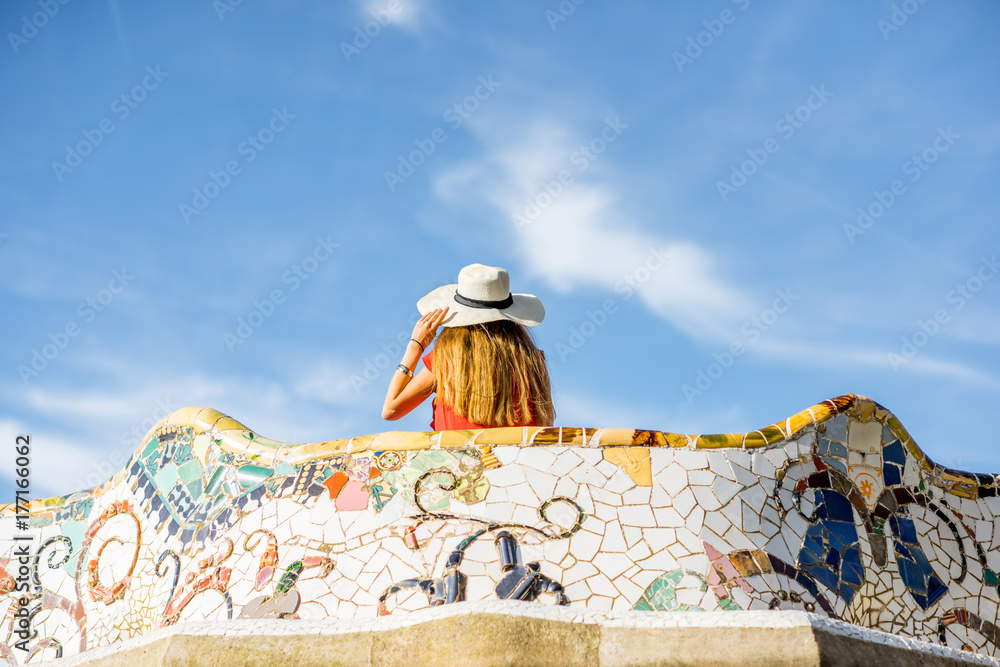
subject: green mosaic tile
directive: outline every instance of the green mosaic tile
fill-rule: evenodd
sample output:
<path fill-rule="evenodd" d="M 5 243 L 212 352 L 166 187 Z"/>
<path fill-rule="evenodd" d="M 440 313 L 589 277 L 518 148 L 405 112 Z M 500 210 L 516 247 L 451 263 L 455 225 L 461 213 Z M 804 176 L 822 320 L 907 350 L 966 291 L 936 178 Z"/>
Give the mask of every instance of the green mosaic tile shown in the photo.
<path fill-rule="evenodd" d="M 236 475 L 239 485 L 245 490 L 258 486 L 266 479 L 274 473 L 273 469 L 265 467 L 253 465 L 244 465 L 237 469 Z"/>
<path fill-rule="evenodd" d="M 183 464 L 178 467 L 178 475 L 182 482 L 186 484 L 196 479 L 200 479 L 204 473 L 204 470 L 197 459 L 192 459 Z"/>
<path fill-rule="evenodd" d="M 157 486 L 161 489 L 165 490 L 173 488 L 178 480 L 178 474 L 176 466 L 171 465 L 167 465 L 154 476 Z"/>
<path fill-rule="evenodd" d="M 150 461 L 154 454 L 158 455 L 160 443 L 157 438 L 152 438 L 144 449 L 141 455 L 147 465 L 151 462 Z"/>
<path fill-rule="evenodd" d="M 275 475 L 288 475 L 295 474 L 297 471 L 296 467 L 286 462 L 282 461 L 275 467 L 274 471 Z"/>

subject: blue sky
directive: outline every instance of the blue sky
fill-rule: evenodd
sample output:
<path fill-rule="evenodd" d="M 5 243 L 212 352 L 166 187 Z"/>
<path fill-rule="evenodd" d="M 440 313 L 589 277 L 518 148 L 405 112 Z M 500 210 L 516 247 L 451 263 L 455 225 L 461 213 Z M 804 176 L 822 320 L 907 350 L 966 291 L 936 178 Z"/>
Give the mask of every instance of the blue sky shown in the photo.
<path fill-rule="evenodd" d="M 382 422 L 380 409 L 399 339 L 408 339 L 417 299 L 475 261 L 509 268 L 513 289 L 542 297 L 548 317 L 534 332 L 550 363 L 558 425 L 632 427 L 691 433 L 752 431 L 842 392 L 868 395 L 893 410 L 934 460 L 980 472 L 1000 470 L 994 418 L 1000 391 L 1000 280 L 996 280 L 1000 233 L 997 5 L 991 2 L 596 2 L 464 3 L 423 0 L 352 2 L 17 2 L 4 3 L 0 175 L 0 304 L 5 322 L 0 364 L 0 438 L 33 434 L 35 494 L 68 492 L 96 482 L 121 465 L 143 429 L 167 410 L 194 404 L 219 409 L 269 437 L 297 443 L 429 425 L 429 403 L 398 423 Z M 13 459 L 0 463 L 0 475 L 11 480 Z"/>

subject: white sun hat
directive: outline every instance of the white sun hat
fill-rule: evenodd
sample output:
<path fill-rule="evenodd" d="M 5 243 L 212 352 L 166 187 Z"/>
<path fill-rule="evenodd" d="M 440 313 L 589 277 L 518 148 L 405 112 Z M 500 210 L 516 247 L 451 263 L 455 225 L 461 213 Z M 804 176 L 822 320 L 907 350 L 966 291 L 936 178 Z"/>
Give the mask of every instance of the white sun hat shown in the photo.
<path fill-rule="evenodd" d="M 449 307 L 448 315 L 441 327 L 465 326 L 501 320 L 508 320 L 530 327 L 536 326 L 544 319 L 545 311 L 541 302 L 536 296 L 529 294 L 511 294 L 509 287 L 509 274 L 504 268 L 473 264 L 463 268 L 458 275 L 458 283 L 437 288 L 418 301 L 417 308 L 422 315 L 439 308 Z"/>

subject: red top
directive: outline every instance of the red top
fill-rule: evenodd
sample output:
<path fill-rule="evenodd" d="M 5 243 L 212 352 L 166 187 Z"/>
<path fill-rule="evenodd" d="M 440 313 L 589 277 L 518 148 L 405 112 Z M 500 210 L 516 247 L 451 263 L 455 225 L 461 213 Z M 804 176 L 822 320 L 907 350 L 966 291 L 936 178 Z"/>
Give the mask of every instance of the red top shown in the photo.
<path fill-rule="evenodd" d="M 470 422 L 465 418 L 456 414 L 451 407 L 435 396 L 433 404 L 433 413 L 430 425 L 432 431 L 451 430 L 465 430 L 491 428 Z M 435 350 L 431 350 L 422 359 L 426 368 L 432 372 L 433 354 Z M 514 425 L 516 426 L 537 426 L 533 417 L 527 423 Z"/>

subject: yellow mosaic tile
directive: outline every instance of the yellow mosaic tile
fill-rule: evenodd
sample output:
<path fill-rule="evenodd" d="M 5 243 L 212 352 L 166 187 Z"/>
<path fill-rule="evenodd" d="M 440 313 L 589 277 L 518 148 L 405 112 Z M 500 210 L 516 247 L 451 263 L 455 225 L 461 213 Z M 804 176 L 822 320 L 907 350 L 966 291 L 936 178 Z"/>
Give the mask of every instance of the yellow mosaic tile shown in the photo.
<path fill-rule="evenodd" d="M 441 431 L 437 437 L 437 443 L 439 447 L 447 449 L 465 447 L 469 445 L 475 438 L 477 431 L 465 429 L 467 430 L 459 430 Z"/>
<path fill-rule="evenodd" d="M 566 445 L 571 445 L 585 444 L 586 440 L 586 429 L 580 428 L 576 428 L 562 427 L 560 430 L 560 443 Z"/>
<path fill-rule="evenodd" d="M 532 435 L 529 441 L 531 445 L 549 445 L 560 444 L 560 433 L 561 429 L 557 427 L 542 427 L 537 430 Z M 486 442 L 485 440 L 480 442 Z"/>
<path fill-rule="evenodd" d="M 740 447 L 743 434 L 705 434 L 697 437 L 696 447 L 700 449 L 733 448 Z"/>
<path fill-rule="evenodd" d="M 648 487 L 652 486 L 651 462 L 649 449 L 634 447 L 609 447 L 602 450 L 603 458 L 623 469 L 638 486 Z"/>
<path fill-rule="evenodd" d="M 665 433 L 665 440 L 668 446 L 676 448 L 683 447 L 689 447 L 693 442 L 689 436 L 681 434 Z"/>
<path fill-rule="evenodd" d="M 635 430 L 631 429 L 598 429 L 596 435 L 596 443 L 593 438 L 590 444 L 598 444 L 601 446 L 628 446 L 633 445 Z"/>
<path fill-rule="evenodd" d="M 747 449 L 757 448 L 766 446 L 768 444 L 763 435 L 758 432 L 752 432 L 744 435 L 742 443 L 742 446 Z"/>
<path fill-rule="evenodd" d="M 526 441 L 526 433 L 527 429 L 524 427 L 505 427 L 488 429 L 477 432 L 472 444 L 509 445 L 520 445 Z"/>
<path fill-rule="evenodd" d="M 219 414 L 219 418 L 213 422 L 211 428 L 215 430 L 223 432 L 230 431 L 237 431 L 241 432 L 250 430 L 245 425 L 230 417 Z M 201 417 L 207 422 L 211 418 L 208 414 Z"/>

